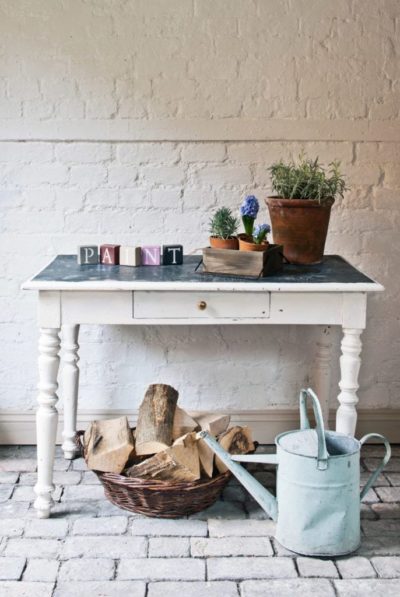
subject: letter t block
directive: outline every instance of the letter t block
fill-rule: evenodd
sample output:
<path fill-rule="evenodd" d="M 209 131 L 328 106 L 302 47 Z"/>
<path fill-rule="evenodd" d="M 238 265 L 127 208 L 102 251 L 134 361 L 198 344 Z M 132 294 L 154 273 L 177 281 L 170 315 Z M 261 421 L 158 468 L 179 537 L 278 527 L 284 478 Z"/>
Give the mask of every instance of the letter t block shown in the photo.
<path fill-rule="evenodd" d="M 163 265 L 182 265 L 183 261 L 183 245 L 163 245 Z"/>

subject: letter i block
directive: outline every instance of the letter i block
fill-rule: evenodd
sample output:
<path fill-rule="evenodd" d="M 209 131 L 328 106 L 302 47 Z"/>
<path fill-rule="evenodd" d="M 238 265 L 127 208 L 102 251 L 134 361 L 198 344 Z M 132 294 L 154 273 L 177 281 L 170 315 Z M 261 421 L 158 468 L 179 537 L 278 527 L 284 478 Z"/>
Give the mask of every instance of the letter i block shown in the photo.
<path fill-rule="evenodd" d="M 155 266 L 160 265 L 161 261 L 161 250 L 160 246 L 145 246 L 141 248 L 141 261 L 143 266 Z"/>
<path fill-rule="evenodd" d="M 183 245 L 163 245 L 163 265 L 182 265 L 183 261 Z"/>
<path fill-rule="evenodd" d="M 90 246 L 79 246 L 77 253 L 77 260 L 79 265 L 85 265 L 98 264 L 99 258 L 99 252 L 97 246 L 92 245 Z"/>
<path fill-rule="evenodd" d="M 100 263 L 107 265 L 119 265 L 119 255 L 120 245 L 105 244 L 100 246 Z"/>
<path fill-rule="evenodd" d="M 120 249 L 120 255 L 119 264 L 125 266 L 133 266 L 133 267 L 141 265 L 141 248 L 137 247 L 121 246 Z"/>

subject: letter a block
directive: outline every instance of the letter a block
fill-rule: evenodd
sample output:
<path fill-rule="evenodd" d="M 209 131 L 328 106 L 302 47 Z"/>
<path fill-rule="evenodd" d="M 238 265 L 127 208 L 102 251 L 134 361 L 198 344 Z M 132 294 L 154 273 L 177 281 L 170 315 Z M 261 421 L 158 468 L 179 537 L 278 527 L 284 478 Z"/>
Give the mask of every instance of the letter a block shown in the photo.
<path fill-rule="evenodd" d="M 120 249 L 120 255 L 119 264 L 125 266 L 141 266 L 141 248 L 137 247 L 121 246 Z"/>
<path fill-rule="evenodd" d="M 163 245 L 163 265 L 182 265 L 183 261 L 183 245 Z"/>
<path fill-rule="evenodd" d="M 78 246 L 77 259 L 79 265 L 85 265 L 98 264 L 99 258 L 98 246 L 90 245 L 92 246 Z"/>
<path fill-rule="evenodd" d="M 119 252 L 120 246 L 118 245 L 105 244 L 100 246 L 100 263 L 107 265 L 119 265 Z"/>
<path fill-rule="evenodd" d="M 160 265 L 161 259 L 161 250 L 160 246 L 145 246 L 141 248 L 141 257 L 142 265 L 147 266 L 155 266 Z"/>

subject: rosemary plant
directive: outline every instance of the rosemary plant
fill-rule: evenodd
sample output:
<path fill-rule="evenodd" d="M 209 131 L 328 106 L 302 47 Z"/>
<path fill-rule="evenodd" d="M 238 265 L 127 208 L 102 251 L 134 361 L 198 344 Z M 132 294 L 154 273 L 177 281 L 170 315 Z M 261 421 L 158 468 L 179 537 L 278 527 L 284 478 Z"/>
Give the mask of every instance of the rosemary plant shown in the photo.
<path fill-rule="evenodd" d="M 319 164 L 318 157 L 313 161 L 301 154 L 297 163 L 291 162 L 286 164 L 281 161 L 274 163 L 269 169 L 271 176 L 273 191 L 280 197 L 286 199 L 302 199 L 315 200 L 322 204 L 333 203 L 336 197 L 343 197 L 344 193 L 347 189 L 344 178 L 340 171 L 340 162 L 336 161 L 331 162 L 326 169 Z"/>
<path fill-rule="evenodd" d="M 223 239 L 228 239 L 236 234 L 239 224 L 238 219 L 233 216 L 231 209 L 223 207 L 216 211 L 210 221 L 209 226 L 210 226 L 209 231 L 211 236 Z"/>

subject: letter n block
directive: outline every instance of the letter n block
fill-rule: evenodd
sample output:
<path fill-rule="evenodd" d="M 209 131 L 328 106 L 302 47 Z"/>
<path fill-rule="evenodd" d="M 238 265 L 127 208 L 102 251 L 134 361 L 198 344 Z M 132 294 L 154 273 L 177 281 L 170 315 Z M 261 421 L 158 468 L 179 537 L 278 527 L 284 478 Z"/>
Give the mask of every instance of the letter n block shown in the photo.
<path fill-rule="evenodd" d="M 182 265 L 183 261 L 183 245 L 163 245 L 163 265 Z"/>
<path fill-rule="evenodd" d="M 100 246 L 100 263 L 107 265 L 119 265 L 119 255 L 120 245 L 105 244 Z"/>
<path fill-rule="evenodd" d="M 160 265 L 161 261 L 161 250 L 160 246 L 145 246 L 141 248 L 141 261 L 143 266 L 155 266 Z"/>
<path fill-rule="evenodd" d="M 85 265 L 98 264 L 99 258 L 99 254 L 98 247 L 93 245 L 88 246 L 78 246 L 77 259 L 79 265 Z"/>
<path fill-rule="evenodd" d="M 133 267 L 141 265 L 141 248 L 137 247 L 121 246 L 120 251 L 119 264 L 125 266 L 133 266 Z"/>

